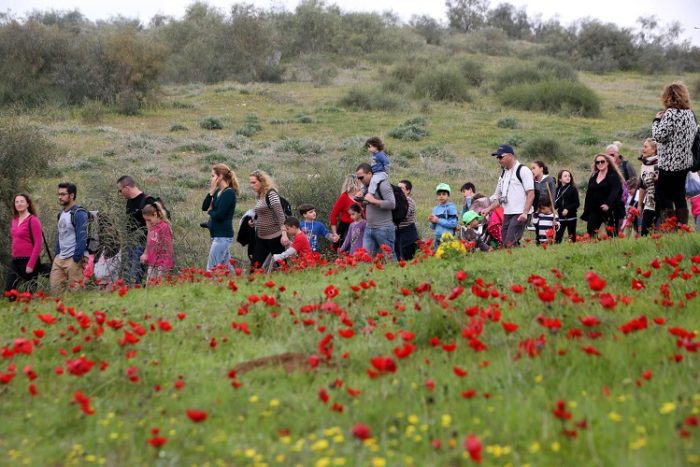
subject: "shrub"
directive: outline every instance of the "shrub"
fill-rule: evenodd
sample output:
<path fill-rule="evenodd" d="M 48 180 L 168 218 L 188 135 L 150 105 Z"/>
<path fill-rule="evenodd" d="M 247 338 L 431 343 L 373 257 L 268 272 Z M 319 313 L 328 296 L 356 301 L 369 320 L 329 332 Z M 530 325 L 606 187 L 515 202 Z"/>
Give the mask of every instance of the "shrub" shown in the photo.
<path fill-rule="evenodd" d="M 497 121 L 497 126 L 498 128 L 509 129 L 514 129 L 518 128 L 518 122 L 515 116 L 508 116 L 502 118 Z"/>
<path fill-rule="evenodd" d="M 416 60 L 414 61 L 401 62 L 393 67 L 389 74 L 389 76 L 405 83 L 412 83 L 425 67 L 425 66 Z"/>
<path fill-rule="evenodd" d="M 213 130 L 219 130 L 223 129 L 223 125 L 220 119 L 216 117 L 210 116 L 200 120 L 199 124 L 202 129 Z"/>
<path fill-rule="evenodd" d="M 202 153 L 212 151 L 214 148 L 207 145 L 203 143 L 195 142 L 194 143 L 190 143 L 177 147 L 175 151 L 182 152 L 191 152 Z"/>
<path fill-rule="evenodd" d="M 541 137 L 536 137 L 525 144 L 520 152 L 525 157 L 529 159 L 542 159 L 546 161 L 550 161 L 560 159 L 565 155 L 561 145 L 557 140 L 551 138 Z"/>
<path fill-rule="evenodd" d="M 410 86 L 405 82 L 395 77 L 391 77 L 391 76 L 382 81 L 381 86 L 382 91 L 390 93 L 399 94 L 406 94 Z"/>
<path fill-rule="evenodd" d="M 475 60 L 469 59 L 464 59 L 459 62 L 459 67 L 463 75 L 471 85 L 477 87 L 481 85 L 485 79 L 486 75 L 483 69 L 483 63 Z"/>
<path fill-rule="evenodd" d="M 358 110 L 374 110 L 391 111 L 399 109 L 404 105 L 400 97 L 390 93 L 386 93 L 377 88 L 370 89 L 351 88 L 346 95 L 342 97 L 337 105 Z"/>
<path fill-rule="evenodd" d="M 257 115 L 253 114 L 247 114 L 244 119 L 244 126 L 236 130 L 236 135 L 250 137 L 258 133 L 263 129 L 259 122 Z"/>
<path fill-rule="evenodd" d="M 414 118 L 407 120 L 398 127 L 392 130 L 388 134 L 389 136 L 396 139 L 414 141 L 418 141 L 426 137 L 429 133 L 427 129 L 427 120 L 423 117 L 414 117 Z"/>
<path fill-rule="evenodd" d="M 105 107 L 101 102 L 93 100 L 85 100 L 79 112 L 80 117 L 82 122 L 86 124 L 94 124 L 101 123 L 105 114 Z"/>
<path fill-rule="evenodd" d="M 287 138 L 289 139 L 284 139 L 278 144 L 277 149 L 278 151 L 295 153 L 301 155 L 318 155 L 325 151 L 324 145 L 310 139 L 304 138 Z"/>
<path fill-rule="evenodd" d="M 584 129 L 584 134 L 575 140 L 574 143 L 579 145 L 592 146 L 601 145 L 602 141 L 599 137 L 590 133 L 590 131 L 585 131 Z"/>
<path fill-rule="evenodd" d="M 141 106 L 141 102 L 139 98 L 135 92 L 130 90 L 129 90 L 118 93 L 116 97 L 116 112 L 122 115 L 129 116 L 137 115 L 139 111 Z"/>
<path fill-rule="evenodd" d="M 521 135 L 512 135 L 505 140 L 506 144 L 507 144 L 514 147 L 518 147 L 524 143 L 527 139 L 527 138 Z"/>
<path fill-rule="evenodd" d="M 186 127 L 181 124 L 174 124 L 170 127 L 169 131 L 171 132 L 186 131 L 188 130 L 187 127 Z"/>
<path fill-rule="evenodd" d="M 295 117 L 295 121 L 298 123 L 305 124 L 309 124 L 314 122 L 313 118 L 309 115 L 305 114 L 301 113 L 303 114 L 299 114 Z"/>
<path fill-rule="evenodd" d="M 568 64 L 547 57 L 540 59 L 534 63 L 525 63 L 513 66 L 509 66 L 498 74 L 494 86 L 494 90 L 500 91 L 506 88 L 517 84 L 534 83 L 551 80 L 561 80 L 574 82 L 578 81 L 578 76 L 575 70 Z"/>
<path fill-rule="evenodd" d="M 468 91 L 469 84 L 466 79 L 459 70 L 453 67 L 437 67 L 439 68 L 426 70 L 417 76 L 415 82 L 415 94 L 419 97 L 426 97 L 435 100 L 442 100 L 459 102 L 472 101 Z"/>
<path fill-rule="evenodd" d="M 174 101 L 169 105 L 174 109 L 194 109 L 197 107 L 193 104 L 180 101 Z"/>
<path fill-rule="evenodd" d="M 586 117 L 597 117 L 601 115 L 600 99 L 594 92 L 583 84 L 566 81 L 547 81 L 531 84 L 522 84 L 509 87 L 498 96 L 503 104 L 525 110 L 543 111 L 563 114 L 578 115 Z"/>
<path fill-rule="evenodd" d="M 269 121 L 269 123 L 272 125 L 282 125 L 287 123 L 288 122 L 284 119 L 278 118 L 274 118 Z"/>
<path fill-rule="evenodd" d="M 453 162 L 456 160 L 456 156 L 443 148 L 443 147 L 435 145 L 427 146 L 419 151 L 419 156 L 423 159 L 435 159 L 440 160 L 446 162 Z"/>

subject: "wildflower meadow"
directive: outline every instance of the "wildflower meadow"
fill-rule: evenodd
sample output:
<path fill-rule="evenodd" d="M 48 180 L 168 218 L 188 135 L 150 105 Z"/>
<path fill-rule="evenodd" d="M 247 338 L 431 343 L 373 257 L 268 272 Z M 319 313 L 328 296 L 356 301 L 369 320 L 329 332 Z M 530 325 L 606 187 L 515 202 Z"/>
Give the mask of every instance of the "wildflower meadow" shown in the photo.
<path fill-rule="evenodd" d="M 700 275 L 700 244 L 695 233 L 677 233 L 646 238 L 587 241 L 545 249 L 532 246 L 487 254 L 470 254 L 456 248 L 438 256 L 423 254 L 409 264 L 358 255 L 301 271 L 248 275 L 244 269 L 210 274 L 198 269 L 184 269 L 169 281 L 146 289 L 115 288 L 112 292 L 81 291 L 58 298 L 18 293 L 16 302 L 0 304 L 0 397 L 3 418 L 0 427 L 0 463 L 7 465 L 514 465 L 690 465 L 700 463 L 700 389 L 697 291 Z"/>

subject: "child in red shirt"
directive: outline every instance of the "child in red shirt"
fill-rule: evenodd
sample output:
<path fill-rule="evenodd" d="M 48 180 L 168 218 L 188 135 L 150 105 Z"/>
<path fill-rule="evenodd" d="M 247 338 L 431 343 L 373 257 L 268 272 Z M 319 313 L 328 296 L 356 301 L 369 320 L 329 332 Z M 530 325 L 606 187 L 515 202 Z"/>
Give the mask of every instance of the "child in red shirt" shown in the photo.
<path fill-rule="evenodd" d="M 298 219 L 288 216 L 284 223 L 285 229 L 289 238 L 294 238 L 289 248 L 282 253 L 273 255 L 273 261 L 276 262 L 284 260 L 295 255 L 303 258 L 313 254 L 308 239 L 300 227 Z"/>

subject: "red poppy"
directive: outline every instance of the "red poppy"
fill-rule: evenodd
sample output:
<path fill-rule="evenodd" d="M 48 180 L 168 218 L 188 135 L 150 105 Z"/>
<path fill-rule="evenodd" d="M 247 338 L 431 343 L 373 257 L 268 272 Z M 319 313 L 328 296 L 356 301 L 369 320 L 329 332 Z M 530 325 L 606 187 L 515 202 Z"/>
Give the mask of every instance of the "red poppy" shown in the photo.
<path fill-rule="evenodd" d="M 22 354 L 31 355 L 33 351 L 33 344 L 30 339 L 22 338 L 18 338 L 13 341 L 13 347 L 12 349 L 15 354 Z"/>
<path fill-rule="evenodd" d="M 382 373 L 394 373 L 397 369 L 396 364 L 392 358 L 388 357 L 379 356 L 371 359 L 372 366 Z"/>
<path fill-rule="evenodd" d="M 553 415 L 558 418 L 562 420 L 570 420 L 572 417 L 572 413 L 566 410 L 566 403 L 564 400 L 560 400 L 556 403 L 555 407 L 552 411 Z"/>
<path fill-rule="evenodd" d="M 585 273 L 585 278 L 588 283 L 590 289 L 594 291 L 602 291 L 605 287 L 607 282 L 603 279 L 599 277 L 594 271 L 589 271 Z"/>
<path fill-rule="evenodd" d="M 472 460 L 476 462 L 476 463 L 480 463 L 482 459 L 482 444 L 480 440 L 477 436 L 470 434 L 465 438 L 464 443 L 464 448 L 469 454 Z"/>
<path fill-rule="evenodd" d="M 599 301 L 602 307 L 605 308 L 609 309 L 614 308 L 617 306 L 617 302 L 615 298 L 615 296 L 610 293 L 604 293 L 600 295 Z"/>
<path fill-rule="evenodd" d="M 318 393 L 319 401 L 320 399 L 322 403 L 326 404 L 329 400 L 330 398 L 328 393 L 326 389 L 324 388 L 320 388 Z"/>
<path fill-rule="evenodd" d="M 453 369 L 455 375 L 461 378 L 467 376 L 468 374 L 468 372 L 460 367 L 458 366 L 453 367 Z"/>
<path fill-rule="evenodd" d="M 477 395 L 477 391 L 473 389 L 470 389 L 462 392 L 462 397 L 466 399 L 470 399 L 476 396 Z"/>
<path fill-rule="evenodd" d="M 336 297 L 339 293 L 339 292 L 338 288 L 331 284 L 326 287 L 324 291 L 325 295 L 326 295 L 327 299 L 331 300 Z"/>
<path fill-rule="evenodd" d="M 461 282 L 467 279 L 468 278 L 468 274 L 465 271 L 461 270 L 456 272 L 455 277 L 457 281 Z"/>
<path fill-rule="evenodd" d="M 640 280 L 636 279 L 633 279 L 631 283 L 631 285 L 632 289 L 637 290 L 641 290 L 645 288 L 645 287 L 644 283 Z"/>
<path fill-rule="evenodd" d="M 192 421 L 196 423 L 202 422 L 206 420 L 208 418 L 208 414 L 206 411 L 193 409 L 187 409 L 186 412 L 187 417 Z"/>
<path fill-rule="evenodd" d="M 351 432 L 354 437 L 360 440 L 365 440 L 371 438 L 371 431 L 370 427 L 364 424 L 360 423 L 356 423 L 352 428 Z"/>
<path fill-rule="evenodd" d="M 594 347 L 592 346 L 585 346 L 587 347 L 583 347 L 581 350 L 590 355 L 599 356 L 602 354 Z"/>
<path fill-rule="evenodd" d="M 505 332 L 508 334 L 515 332 L 519 327 L 516 323 L 508 322 L 502 322 L 501 324 Z"/>
<path fill-rule="evenodd" d="M 599 325 L 601 322 L 595 316 L 587 315 L 589 316 L 579 317 L 579 321 L 585 326 L 591 327 Z"/>
<path fill-rule="evenodd" d="M 91 398 L 86 395 L 79 390 L 74 393 L 74 401 L 79 404 L 81 409 L 84 413 L 88 415 L 92 415 L 95 413 L 95 409 L 92 407 L 90 407 Z"/>
<path fill-rule="evenodd" d="M 37 315 L 38 318 L 45 323 L 51 325 L 55 323 L 56 322 L 56 318 L 52 315 L 49 313 L 44 313 L 46 314 L 41 314 Z"/>
<path fill-rule="evenodd" d="M 512 292 L 519 294 L 523 293 L 524 289 L 522 285 L 518 284 L 513 284 L 511 287 Z"/>

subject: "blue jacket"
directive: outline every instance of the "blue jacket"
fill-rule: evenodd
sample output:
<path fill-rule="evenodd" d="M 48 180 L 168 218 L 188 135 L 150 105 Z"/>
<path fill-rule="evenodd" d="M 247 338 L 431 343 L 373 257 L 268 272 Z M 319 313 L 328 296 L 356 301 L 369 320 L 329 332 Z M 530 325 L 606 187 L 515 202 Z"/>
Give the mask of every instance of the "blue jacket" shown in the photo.
<path fill-rule="evenodd" d="M 432 211 L 432 214 L 439 218 L 438 219 L 437 223 L 431 223 L 430 225 L 431 229 L 435 230 L 435 237 L 438 244 L 443 233 L 447 232 L 454 235 L 454 233 L 458 223 L 458 214 L 455 206 L 451 201 L 444 204 L 439 204 L 434 207 Z"/>
<path fill-rule="evenodd" d="M 387 156 L 382 150 L 378 152 L 373 154 L 372 159 L 372 163 L 371 167 L 373 173 L 384 172 L 388 173 L 389 171 L 390 162 Z"/>

